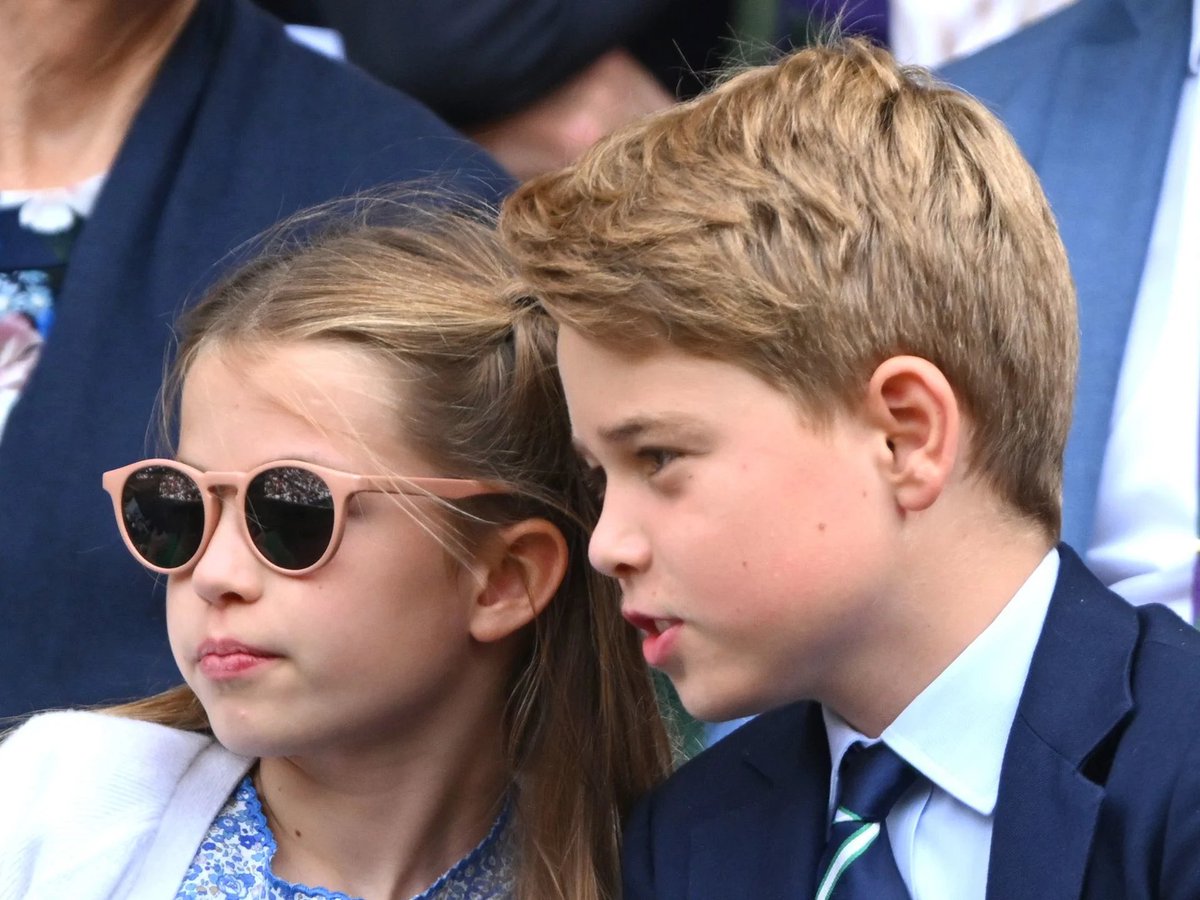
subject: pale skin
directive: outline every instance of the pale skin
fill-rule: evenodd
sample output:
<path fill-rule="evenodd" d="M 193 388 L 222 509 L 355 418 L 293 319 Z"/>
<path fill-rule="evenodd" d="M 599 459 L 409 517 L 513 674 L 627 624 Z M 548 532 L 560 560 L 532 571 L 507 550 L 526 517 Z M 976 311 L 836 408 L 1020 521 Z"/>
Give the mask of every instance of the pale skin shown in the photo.
<path fill-rule="evenodd" d="M 1054 543 L 1041 527 L 1013 514 L 965 464 L 970 425 L 945 375 L 929 361 L 908 355 L 889 358 L 871 374 L 860 402 L 837 414 L 829 425 L 814 425 L 794 399 L 743 368 L 663 346 L 637 355 L 603 345 L 563 326 L 558 357 L 577 446 L 586 463 L 602 472 L 606 485 L 603 511 L 590 545 L 591 562 L 623 585 L 623 612 L 647 632 L 646 650 L 671 677 L 686 708 L 700 719 L 715 720 L 756 713 L 805 698 L 822 702 L 867 736 L 877 736 L 993 620 Z"/>
<path fill-rule="evenodd" d="M 256 782 L 279 847 L 272 870 L 282 878 L 374 900 L 410 897 L 419 893 L 483 839 L 498 813 L 511 776 L 506 764 L 502 719 L 509 678 L 522 644 L 521 631 L 550 600 L 564 572 L 567 551 L 561 534 L 545 520 L 526 520 L 498 530 L 466 567 L 454 564 L 408 509 L 388 495 L 360 495 L 338 552 L 327 565 L 304 577 L 284 576 L 265 567 L 249 549 L 228 503 L 202 557 L 191 572 L 169 577 L 168 620 L 172 648 L 185 678 L 204 704 L 218 739 L 236 752 L 260 757 Z M 389 370 L 364 352 L 323 342 L 274 346 L 264 355 L 205 351 L 189 371 L 183 395 L 179 458 L 200 468 L 236 472 L 270 460 L 296 457 L 360 474 L 442 475 L 398 436 Z M 207 678 L 196 649 L 204 639 L 237 639 L 277 656 L 245 677 L 227 680 Z"/>
<path fill-rule="evenodd" d="M 135 116 L 169 50 L 193 10 L 195 0 L 0 0 L 0 125 L 0 188 L 26 190 L 63 187 L 109 170 Z"/>

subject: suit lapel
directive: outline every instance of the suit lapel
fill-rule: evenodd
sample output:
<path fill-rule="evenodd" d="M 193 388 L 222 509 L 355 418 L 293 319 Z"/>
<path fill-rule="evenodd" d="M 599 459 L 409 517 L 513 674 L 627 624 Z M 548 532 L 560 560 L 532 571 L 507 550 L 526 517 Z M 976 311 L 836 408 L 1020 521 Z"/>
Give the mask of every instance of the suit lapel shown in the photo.
<path fill-rule="evenodd" d="M 747 750 L 743 760 L 751 786 L 742 792 L 745 803 L 692 826 L 687 895 L 691 900 L 751 897 L 760 900 L 791 900 L 812 895 L 817 866 L 825 844 L 830 765 L 828 745 L 820 709 L 816 703 L 800 704 L 794 739 L 781 740 L 773 746 L 758 746 Z"/>
<path fill-rule="evenodd" d="M 1009 102 L 1036 104 L 1047 116 L 1044 143 L 1028 148 L 1061 228 L 1080 296 L 1082 350 L 1074 422 L 1066 462 L 1064 539 L 1081 547 L 1089 542 L 1095 495 L 1127 333 L 1141 278 L 1170 145 L 1188 51 L 1190 4 L 1183 0 L 1152 4 L 1132 0 L 1127 4 L 1097 4 L 1096 16 L 1082 26 L 1082 38 L 1067 51 L 1049 103 L 1026 96 L 1013 97 Z"/>
<path fill-rule="evenodd" d="M 1014 897 L 1036 897 L 1040 900 L 1076 900 L 1080 895 L 1104 790 L 1083 777 L 1071 763 L 1056 755 L 1027 724 L 1019 720 L 1014 724 L 1005 755 L 1020 760 L 1020 765 L 1005 766 L 994 827 L 986 897 L 990 900 L 1007 900 Z"/>
<path fill-rule="evenodd" d="M 1139 628 L 1135 612 L 1100 585 L 1069 548 L 1060 545 L 1061 570 L 1005 752 L 993 832 L 987 891 L 988 900 L 1035 896 L 1043 900 L 1072 900 L 1081 896 L 1100 807 L 1105 796 L 1103 748 L 1131 710 L 1130 669 Z"/>

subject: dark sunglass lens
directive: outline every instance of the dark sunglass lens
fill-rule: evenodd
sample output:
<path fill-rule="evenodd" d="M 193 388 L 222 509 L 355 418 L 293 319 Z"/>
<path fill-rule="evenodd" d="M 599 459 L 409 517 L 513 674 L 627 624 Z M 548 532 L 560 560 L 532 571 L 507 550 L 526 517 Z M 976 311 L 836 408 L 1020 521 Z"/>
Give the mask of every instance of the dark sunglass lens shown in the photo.
<path fill-rule="evenodd" d="M 129 475 L 122 492 L 122 513 L 124 526 L 132 544 L 144 560 L 152 565 L 166 569 L 177 568 L 187 563 L 197 552 L 204 533 L 204 506 L 200 489 L 192 479 L 181 471 L 165 466 L 147 466 Z"/>
<path fill-rule="evenodd" d="M 248 487 L 245 513 L 251 536 L 256 546 L 265 558 L 281 568 L 292 570 L 304 569 L 316 563 L 328 548 L 334 529 L 334 506 L 331 492 L 326 482 L 313 472 L 298 467 L 280 466 L 268 470 L 255 477 Z"/>

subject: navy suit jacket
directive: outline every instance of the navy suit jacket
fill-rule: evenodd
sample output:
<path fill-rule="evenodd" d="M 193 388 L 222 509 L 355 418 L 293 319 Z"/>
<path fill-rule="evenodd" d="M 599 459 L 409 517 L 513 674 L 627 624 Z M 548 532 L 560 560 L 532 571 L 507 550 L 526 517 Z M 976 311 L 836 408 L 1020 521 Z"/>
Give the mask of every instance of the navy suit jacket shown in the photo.
<path fill-rule="evenodd" d="M 1088 547 L 1101 467 L 1129 324 L 1139 287 L 1187 65 L 1192 12 L 1192 0 L 1081 0 L 1075 5 L 982 52 L 945 68 L 943 77 L 984 100 L 1004 120 L 1039 175 L 1060 227 L 1078 289 L 1081 331 L 1081 359 L 1073 425 L 1065 462 L 1063 539 L 1077 547 Z"/>
<path fill-rule="evenodd" d="M 153 577 L 131 559 L 117 532 L 110 503 L 100 486 L 101 472 L 155 452 L 147 436 L 175 314 L 214 279 L 239 245 L 290 212 L 377 184 L 413 178 L 449 183 L 494 200 L 508 180 L 488 157 L 413 100 L 287 41 L 278 23 L 243 0 L 201 0 L 133 123 L 94 210 L 72 250 L 54 324 L 37 369 L 9 419 L 0 452 L 0 715 L 148 694 L 179 680 L 166 641 L 162 593 Z"/>
<path fill-rule="evenodd" d="M 1161 605 L 1134 608 L 1102 586 L 1069 548 L 1062 544 L 1060 573 L 1006 747 L 994 822 L 987 890 L 989 900 L 1196 900 L 1200 889 L 1200 634 Z M 827 738 L 819 705 L 806 701 L 759 717 L 696 757 L 634 809 L 624 837 L 625 900 L 777 900 L 813 897 L 825 838 L 830 769 Z"/>

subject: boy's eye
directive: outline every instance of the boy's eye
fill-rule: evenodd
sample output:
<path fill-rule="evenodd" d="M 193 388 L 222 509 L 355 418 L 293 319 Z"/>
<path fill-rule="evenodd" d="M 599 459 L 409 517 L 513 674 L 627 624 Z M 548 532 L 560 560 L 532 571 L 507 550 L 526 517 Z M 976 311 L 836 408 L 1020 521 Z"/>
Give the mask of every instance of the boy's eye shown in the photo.
<path fill-rule="evenodd" d="M 638 450 L 637 457 L 646 465 L 646 474 L 655 475 L 681 454 L 676 451 L 655 447 L 649 447 Z"/>
<path fill-rule="evenodd" d="M 603 500 L 605 494 L 606 482 L 606 474 L 603 468 L 596 466 L 585 466 L 583 473 L 584 482 L 588 490 L 598 499 Z"/>

